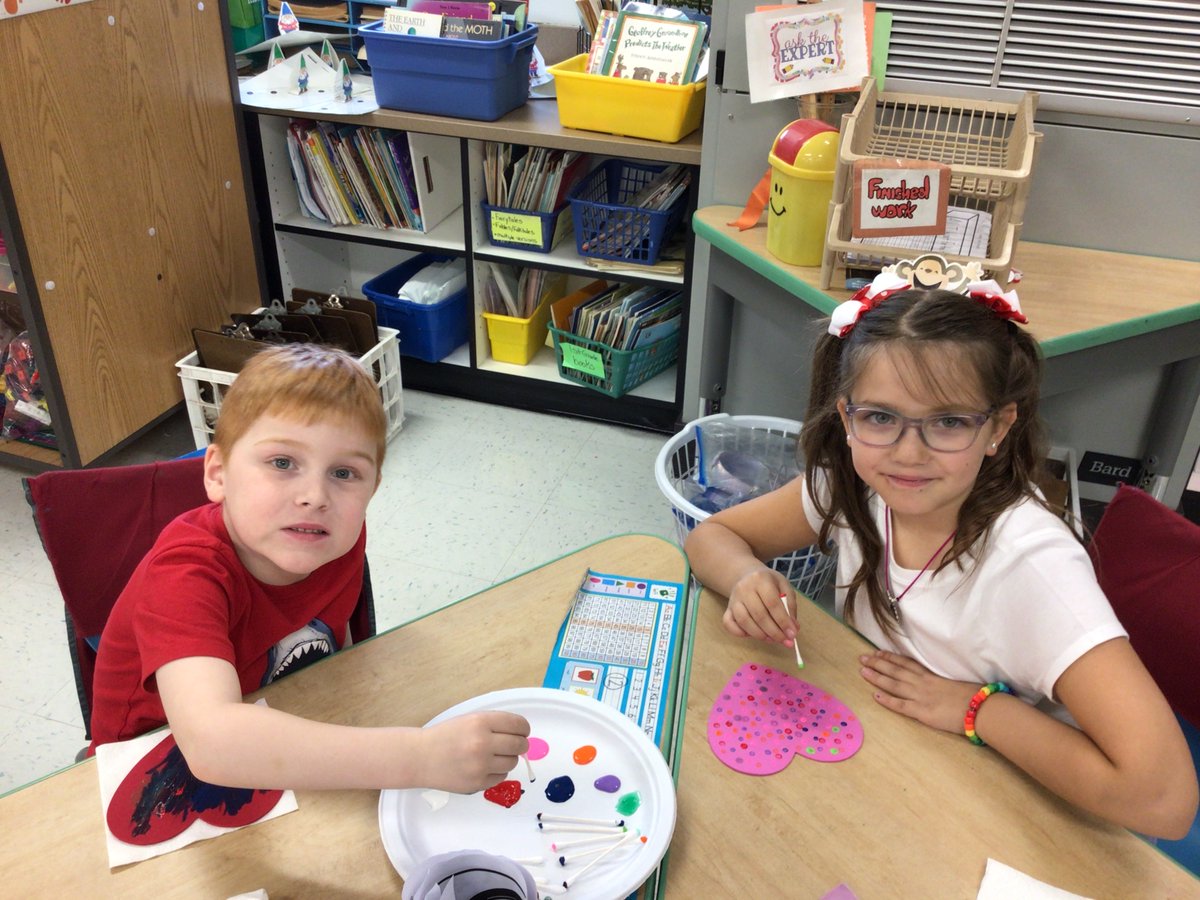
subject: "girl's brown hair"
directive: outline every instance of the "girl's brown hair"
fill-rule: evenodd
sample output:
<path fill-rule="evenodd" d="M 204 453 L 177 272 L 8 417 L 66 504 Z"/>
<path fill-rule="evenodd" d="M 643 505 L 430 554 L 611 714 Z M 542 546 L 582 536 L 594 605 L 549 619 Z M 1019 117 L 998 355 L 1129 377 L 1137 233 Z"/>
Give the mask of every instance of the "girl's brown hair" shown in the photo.
<path fill-rule="evenodd" d="M 856 593 L 865 589 L 873 616 L 886 633 L 895 629 L 880 577 L 883 563 L 883 543 L 869 511 L 867 486 L 856 474 L 838 406 L 839 399 L 850 400 L 855 383 L 869 361 L 882 349 L 901 356 L 903 370 L 915 378 L 911 393 L 924 394 L 948 403 L 961 398 L 965 376 L 973 374 L 986 406 L 996 410 L 1015 402 L 1018 416 L 995 455 L 985 457 L 973 488 L 959 511 L 956 536 L 937 570 L 955 561 L 961 567 L 978 551 L 996 517 L 1023 497 L 1033 497 L 1046 450 L 1044 431 L 1037 413 L 1042 367 L 1039 346 L 1029 333 L 995 315 L 985 304 L 947 290 L 912 290 L 893 295 L 862 316 L 846 338 L 824 334 L 815 346 L 809 407 L 801 435 L 807 483 L 812 484 L 819 469 L 827 476 L 830 488 L 827 505 L 814 491 L 815 506 L 822 520 L 818 543 L 826 549 L 834 523 L 850 528 L 860 543 L 864 560 L 847 587 L 846 616 L 852 622 Z"/>
<path fill-rule="evenodd" d="M 330 419 L 360 426 L 375 445 L 377 478 L 382 469 L 387 440 L 387 423 L 378 388 L 370 375 L 357 359 L 343 351 L 315 344 L 290 344 L 266 348 L 254 355 L 244 367 L 226 393 L 215 429 L 214 441 L 227 455 L 236 442 L 264 415 L 268 414 L 308 424 Z"/>

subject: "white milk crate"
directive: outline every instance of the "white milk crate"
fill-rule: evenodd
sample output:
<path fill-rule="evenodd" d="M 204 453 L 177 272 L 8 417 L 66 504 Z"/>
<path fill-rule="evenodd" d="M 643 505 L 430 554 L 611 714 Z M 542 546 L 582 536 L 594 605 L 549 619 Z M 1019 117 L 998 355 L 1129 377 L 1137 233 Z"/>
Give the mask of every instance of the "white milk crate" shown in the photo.
<path fill-rule="evenodd" d="M 798 421 L 766 416 L 716 414 L 696 420 L 686 426 L 666 443 L 660 451 L 655 463 L 655 476 L 659 489 L 671 504 L 679 545 L 683 544 L 692 528 L 710 515 L 685 499 L 681 490 L 684 482 L 694 478 L 699 464 L 699 455 L 696 442 L 696 427 L 704 423 L 724 421 L 741 427 L 722 440 L 720 447 L 710 448 L 714 455 L 722 450 L 734 450 L 751 455 L 763 462 L 781 464 L 785 460 L 760 458 L 778 449 L 781 443 L 770 436 L 797 438 L 802 424 Z M 814 600 L 826 586 L 836 571 L 836 555 L 827 555 L 812 547 L 800 549 L 771 561 L 772 567 L 784 575 L 796 589 Z"/>
<path fill-rule="evenodd" d="M 176 363 L 181 381 L 195 443 L 197 449 L 205 448 L 211 442 L 225 390 L 237 378 L 235 373 L 198 366 L 198 353 L 192 352 Z M 378 330 L 379 342 L 358 359 L 371 374 L 379 387 L 387 421 L 387 436 L 389 440 L 401 429 L 404 418 L 398 335 L 398 330 L 380 326 Z"/>

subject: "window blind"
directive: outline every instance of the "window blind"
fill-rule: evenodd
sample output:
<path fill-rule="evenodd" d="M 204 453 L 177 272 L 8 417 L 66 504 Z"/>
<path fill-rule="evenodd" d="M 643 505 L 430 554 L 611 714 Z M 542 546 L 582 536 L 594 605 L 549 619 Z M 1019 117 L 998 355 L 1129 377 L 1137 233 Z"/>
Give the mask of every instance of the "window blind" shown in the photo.
<path fill-rule="evenodd" d="M 877 8 L 894 14 L 886 75 L 893 78 L 1037 91 L 1040 109 L 1166 122 L 1200 124 L 1200 4 L 1193 0 L 1130 0 L 1106 2 L 1095 0 L 879 0 Z"/>

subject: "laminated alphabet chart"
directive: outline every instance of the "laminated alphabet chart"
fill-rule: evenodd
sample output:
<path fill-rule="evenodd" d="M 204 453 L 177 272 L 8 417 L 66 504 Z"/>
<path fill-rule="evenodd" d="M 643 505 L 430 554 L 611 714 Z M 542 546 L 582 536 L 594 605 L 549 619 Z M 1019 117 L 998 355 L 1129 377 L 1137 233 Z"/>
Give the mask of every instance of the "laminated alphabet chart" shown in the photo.
<path fill-rule="evenodd" d="M 617 710 L 639 726 L 660 748 L 664 721 L 668 717 L 679 653 L 686 591 L 683 584 L 600 573 L 588 570 L 575 596 L 552 651 L 543 686 L 556 688 L 599 700 Z"/>

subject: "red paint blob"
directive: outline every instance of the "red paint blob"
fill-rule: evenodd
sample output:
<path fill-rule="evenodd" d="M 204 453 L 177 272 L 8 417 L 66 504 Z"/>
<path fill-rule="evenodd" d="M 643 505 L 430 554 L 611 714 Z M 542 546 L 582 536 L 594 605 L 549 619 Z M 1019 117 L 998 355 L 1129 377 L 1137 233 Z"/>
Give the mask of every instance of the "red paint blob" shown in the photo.
<path fill-rule="evenodd" d="M 484 791 L 484 799 L 510 809 L 520 800 L 524 792 L 520 782 L 515 780 L 506 780 Z"/>

